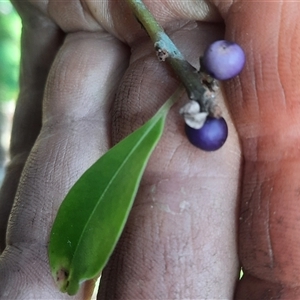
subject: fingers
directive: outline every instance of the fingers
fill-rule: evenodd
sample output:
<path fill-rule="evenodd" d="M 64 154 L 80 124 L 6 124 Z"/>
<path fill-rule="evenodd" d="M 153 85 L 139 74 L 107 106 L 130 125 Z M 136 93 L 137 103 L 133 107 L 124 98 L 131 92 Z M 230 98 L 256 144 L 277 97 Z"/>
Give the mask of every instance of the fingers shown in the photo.
<path fill-rule="evenodd" d="M 11 161 L 7 168 L 6 175 L 0 194 L 0 253 L 5 248 L 5 238 L 7 223 L 8 219 L 15 195 L 20 176 L 29 153 L 39 133 L 41 126 L 41 119 L 42 101 L 46 79 L 51 64 L 64 36 L 61 32 L 51 21 L 34 11 L 34 13 L 27 9 L 23 14 L 24 19 L 30 19 L 30 22 L 24 21 L 22 36 L 22 52 L 21 63 L 20 86 L 20 92 L 14 116 L 14 120 L 10 150 Z M 23 4 L 16 3 L 18 10 Z"/>
<path fill-rule="evenodd" d="M 298 50 L 300 41 L 300 31 L 297 21 L 297 12 L 300 8 L 298 2 L 264 2 L 258 3 L 248 1 L 234 3 L 229 7 L 223 4 L 222 11 L 226 23 L 227 37 L 239 43 L 245 48 L 247 57 L 246 68 L 239 78 L 226 85 L 230 108 L 241 139 L 245 160 L 240 218 L 239 247 L 241 261 L 246 274 L 237 289 L 236 299 L 260 299 L 265 298 L 298 299 L 300 295 L 299 290 L 300 281 L 299 272 L 299 202 L 299 104 L 300 89 L 298 84 L 300 55 Z"/>
<path fill-rule="evenodd" d="M 76 19 L 82 20 L 82 12 L 89 12 L 98 22 L 106 30 L 119 39 L 131 45 L 138 42 L 140 37 L 145 36 L 145 31 L 137 22 L 127 2 L 123 0 L 107 1 L 90 1 L 88 0 L 84 2 L 80 1 L 81 10 L 79 9 L 77 4 L 73 5 L 71 12 L 77 11 Z M 158 22 L 166 29 L 172 29 L 172 22 L 176 23 L 178 20 L 183 21 L 195 20 L 211 22 L 218 22 L 222 21 L 219 13 L 215 6 L 208 1 L 173 1 L 165 0 L 161 1 L 143 0 L 145 4 L 154 15 Z M 75 20 L 70 18 L 64 18 L 58 23 L 64 28 L 72 28 L 74 31 L 74 24 Z M 65 12 L 60 12 L 56 9 L 57 5 L 62 6 L 55 1 L 50 2 L 51 14 L 56 20 L 58 15 L 62 14 Z M 64 4 L 62 8 L 66 9 L 69 4 Z M 90 21 L 90 15 L 85 18 Z M 91 24 L 89 29 L 92 29 Z"/>
<path fill-rule="evenodd" d="M 21 178 L 15 202 L 8 227 L 7 238 L 7 246 L 3 254 L 0 264 L 0 277 L 2 293 L 8 295 L 8 299 L 69 299 L 66 295 L 60 293 L 51 278 L 47 256 L 47 245 L 49 237 L 49 231 L 59 206 L 68 190 L 85 170 L 102 154 L 106 151 L 110 143 L 109 134 L 110 117 L 109 112 L 116 88 L 127 64 L 127 52 L 125 47 L 119 42 L 107 35 L 100 33 L 82 33 L 68 35 L 53 64 L 48 79 L 44 97 L 42 129 L 28 159 Z M 75 299 L 82 299 L 84 291 L 81 291 Z"/>
<path fill-rule="evenodd" d="M 225 106 L 223 98 L 220 94 L 220 101 L 230 128 L 230 136 L 224 147 L 215 153 L 205 153 L 189 144 L 183 132 L 183 121 L 178 114 L 179 108 L 187 99 L 183 100 L 171 110 L 163 137 L 153 154 L 148 165 L 127 224 L 117 248 L 102 277 L 99 298 L 106 299 L 229 299 L 233 296 L 234 288 L 238 274 L 238 264 L 236 244 L 236 209 L 239 190 L 238 182 L 239 176 L 240 157 L 237 138 Z M 163 63 L 159 63 L 153 52 L 151 42 L 146 38 L 134 47 L 129 68 L 126 72 L 118 93 L 113 112 L 114 118 L 113 129 L 115 142 L 131 132 L 154 114 L 157 109 L 174 91 L 178 83 L 170 69 Z M 175 33 L 170 36 L 193 64 L 197 65 L 200 54 L 208 43 L 222 35 L 222 27 L 215 25 L 200 25 L 192 21 L 181 28 L 174 28 Z"/>

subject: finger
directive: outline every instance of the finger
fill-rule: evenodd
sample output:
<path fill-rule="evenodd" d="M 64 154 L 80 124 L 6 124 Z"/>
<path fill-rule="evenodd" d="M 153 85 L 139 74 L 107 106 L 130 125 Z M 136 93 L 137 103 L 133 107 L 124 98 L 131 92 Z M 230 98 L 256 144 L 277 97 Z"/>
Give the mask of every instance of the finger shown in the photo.
<path fill-rule="evenodd" d="M 239 284 L 236 299 L 296 299 L 300 298 L 299 257 L 299 222 L 300 212 L 298 208 L 299 203 L 299 101 L 300 89 L 297 83 L 299 76 L 299 55 L 300 31 L 298 20 L 299 2 L 286 2 L 282 1 L 257 3 L 246 1 L 226 5 L 222 4 L 222 12 L 226 23 L 227 37 L 241 44 L 246 49 L 247 61 L 246 68 L 239 78 L 226 85 L 232 113 L 241 139 L 245 161 L 243 180 L 242 201 L 240 215 L 239 248 L 241 261 L 246 275 Z"/>
<path fill-rule="evenodd" d="M 6 171 L 6 175 L 0 193 L 0 254 L 5 246 L 5 238 L 7 223 L 15 195 L 20 176 L 29 153 L 39 133 L 41 125 L 41 119 L 42 99 L 47 75 L 54 56 L 58 50 L 63 38 L 63 34 L 52 22 L 35 11 L 28 9 L 24 10 L 21 2 L 16 3 L 18 11 L 22 9 L 23 22 L 22 39 L 21 75 L 20 73 L 20 91 L 15 112 L 10 149 L 10 157 L 11 159 Z"/>
<path fill-rule="evenodd" d="M 0 277 L 2 294 L 6 294 L 9 299 L 69 299 L 69 297 L 59 292 L 50 274 L 47 256 L 47 245 L 49 237 L 49 231 L 59 206 L 62 200 L 71 186 L 86 169 L 103 153 L 107 150 L 109 143 L 109 112 L 111 103 L 114 97 L 116 87 L 127 64 L 127 51 L 121 43 L 104 33 L 82 33 L 68 35 L 54 62 L 49 75 L 45 92 L 43 110 L 43 122 L 41 131 L 28 159 L 21 178 L 15 202 L 8 227 L 7 244 L 0 263 Z M 84 291 L 80 292 L 74 299 L 82 299 Z"/>
<path fill-rule="evenodd" d="M 127 2 L 123 0 L 109 1 L 91 1 L 87 0 L 83 2 L 80 0 L 80 5 L 76 5 L 76 10 L 72 5 L 72 13 L 74 10 L 77 12 L 76 19 L 82 19 L 82 12 L 88 11 L 98 22 L 104 28 L 119 39 L 129 44 L 133 45 L 138 42 L 140 37 L 143 37 L 145 33 L 141 25 L 137 23 Z M 157 20 L 165 29 L 172 28 L 172 22 L 182 21 L 197 20 L 207 22 L 220 22 L 222 19 L 216 7 L 208 1 L 175 1 L 165 0 L 161 1 L 143 0 L 145 4 L 154 15 Z M 61 2 L 54 1 L 50 3 L 50 9 L 51 15 L 55 20 L 59 20 L 60 27 L 74 30 L 76 27 L 76 21 L 71 18 L 63 18 L 59 19 L 59 16 L 65 15 L 65 10 L 70 9 L 70 2 L 64 3 L 64 10 L 61 12 Z M 90 20 L 90 15 L 86 17 Z M 90 31 L 93 28 L 89 27 Z"/>
<path fill-rule="evenodd" d="M 183 132 L 184 124 L 178 113 L 180 104 L 171 109 L 163 137 L 150 159 L 126 227 L 115 251 L 101 279 L 99 299 L 231 299 L 238 274 L 238 264 L 236 244 L 236 208 L 237 202 L 240 159 L 237 137 L 225 107 L 222 94 L 219 98 L 230 127 L 230 136 L 224 147 L 215 153 L 205 153 L 189 144 Z M 172 71 L 163 63 L 159 63 L 153 52 L 153 47 L 147 36 L 133 44 L 131 63 L 120 86 L 113 112 L 114 118 L 113 129 L 115 142 L 129 133 L 146 121 L 175 90 L 178 83 Z M 198 60 L 206 45 L 223 35 L 223 26 L 192 23 L 176 23 L 173 29 L 171 37 L 187 57 L 190 62 L 199 67 Z"/>

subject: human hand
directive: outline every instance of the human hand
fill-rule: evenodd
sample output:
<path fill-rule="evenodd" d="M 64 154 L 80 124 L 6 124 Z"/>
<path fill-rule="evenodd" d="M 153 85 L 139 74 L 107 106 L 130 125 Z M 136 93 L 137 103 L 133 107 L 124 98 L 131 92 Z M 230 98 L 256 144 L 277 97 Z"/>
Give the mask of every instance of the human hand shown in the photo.
<path fill-rule="evenodd" d="M 224 84 L 224 93 L 218 97 L 230 131 L 228 140 L 220 150 L 212 153 L 205 153 L 191 146 L 184 135 L 183 122 L 177 112 L 185 99 L 171 110 L 164 135 L 152 157 L 143 178 L 136 201 L 121 239 L 102 277 L 100 299 L 225 299 L 232 298 L 236 289 L 236 299 L 258 299 L 276 297 L 294 299 L 298 298 L 297 225 L 298 220 L 297 201 L 299 195 L 297 167 L 298 146 L 297 125 L 299 87 L 295 83 L 297 78 L 299 31 L 297 24 L 298 3 L 215 2 L 217 9 L 202 2 L 178 1 L 144 1 L 191 63 L 196 64 L 204 48 L 214 40 L 225 37 L 238 43 L 244 48 L 248 59 L 245 68 L 239 77 Z M 15 4 L 23 18 L 23 28 L 21 92 L 14 123 L 11 151 L 12 159 L 1 193 L 0 211 L 1 245 L 6 247 L 0 261 L 0 294 L 3 299 L 66 299 L 70 297 L 58 291 L 50 274 L 47 257 L 47 246 L 50 228 L 60 203 L 71 186 L 86 169 L 111 146 L 148 120 L 175 89 L 179 83 L 168 66 L 157 61 L 152 43 L 128 10 L 125 1 L 45 2 L 16 1 Z M 238 284 L 239 258 L 246 276 Z M 86 288 L 72 299 L 83 299 L 87 292 Z M 18 190 L 13 208 L 10 212 L 17 186 Z M 6 221 L 10 214 L 10 219 L 6 229 Z M 18 178 L 25 163 L 23 174 Z"/>

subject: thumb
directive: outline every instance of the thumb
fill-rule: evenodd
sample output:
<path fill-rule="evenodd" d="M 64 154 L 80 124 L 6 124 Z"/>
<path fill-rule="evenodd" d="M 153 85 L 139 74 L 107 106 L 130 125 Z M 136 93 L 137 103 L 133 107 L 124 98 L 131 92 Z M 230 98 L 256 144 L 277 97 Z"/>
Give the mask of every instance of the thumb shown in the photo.
<path fill-rule="evenodd" d="M 233 117 L 240 136 L 245 160 L 243 179 L 242 198 L 240 214 L 239 243 L 239 255 L 245 274 L 237 287 L 237 299 L 248 299 L 250 294 L 252 299 L 262 299 L 267 292 L 268 297 L 291 299 L 299 298 L 300 292 L 295 287 L 299 287 L 299 246 L 300 238 L 298 233 L 300 212 L 297 208 L 299 197 L 299 124 L 300 108 L 299 104 L 300 88 L 298 84 L 300 56 L 299 52 L 300 32 L 297 13 L 300 8 L 300 3 L 279 1 L 273 2 L 235 2 L 231 6 L 215 0 L 226 23 L 226 38 L 242 45 L 246 52 L 247 60 L 245 69 L 239 77 L 226 85 L 228 100 Z"/>

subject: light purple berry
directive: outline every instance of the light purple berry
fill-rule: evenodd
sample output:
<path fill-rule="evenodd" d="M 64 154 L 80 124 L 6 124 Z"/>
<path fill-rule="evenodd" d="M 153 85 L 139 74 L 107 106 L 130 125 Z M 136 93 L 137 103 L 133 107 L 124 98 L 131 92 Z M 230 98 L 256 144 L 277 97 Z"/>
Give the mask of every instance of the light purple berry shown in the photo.
<path fill-rule="evenodd" d="M 245 62 L 245 54 L 242 48 L 238 44 L 224 40 L 220 40 L 211 44 L 205 51 L 203 57 L 201 61 L 206 72 L 214 78 L 221 80 L 226 80 L 232 78 L 236 76 L 240 73 L 244 66 Z"/>
<path fill-rule="evenodd" d="M 203 126 L 199 129 L 190 128 L 186 123 L 185 127 L 185 131 L 189 141 L 195 146 L 205 151 L 213 151 L 217 150 L 222 147 L 226 140 L 228 135 L 228 129 L 227 124 L 224 118 L 219 118 L 219 119 L 208 116 Z"/>

